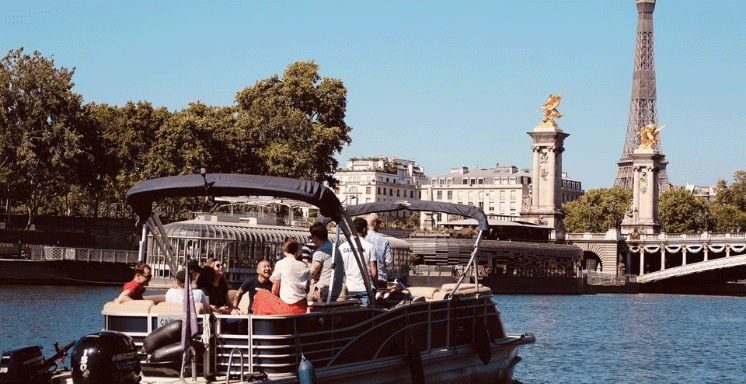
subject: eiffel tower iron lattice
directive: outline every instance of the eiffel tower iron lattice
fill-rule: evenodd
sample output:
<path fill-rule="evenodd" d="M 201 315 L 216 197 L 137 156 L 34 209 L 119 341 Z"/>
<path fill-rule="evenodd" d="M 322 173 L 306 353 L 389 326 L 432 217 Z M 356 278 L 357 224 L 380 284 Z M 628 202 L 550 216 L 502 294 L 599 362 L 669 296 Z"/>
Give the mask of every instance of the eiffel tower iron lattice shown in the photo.
<path fill-rule="evenodd" d="M 631 154 L 641 143 L 640 130 L 648 124 L 658 125 L 658 118 L 654 53 L 653 22 L 653 13 L 655 6 L 655 0 L 636 0 L 638 15 L 637 33 L 632 90 L 628 123 L 622 159 L 617 162 L 619 168 L 614 185 L 626 188 L 633 188 L 632 178 L 633 174 Z M 669 189 L 670 183 L 666 170 L 662 169 L 659 176 L 660 193 Z M 655 151 L 662 153 L 661 144 L 659 140 L 654 147 Z"/>

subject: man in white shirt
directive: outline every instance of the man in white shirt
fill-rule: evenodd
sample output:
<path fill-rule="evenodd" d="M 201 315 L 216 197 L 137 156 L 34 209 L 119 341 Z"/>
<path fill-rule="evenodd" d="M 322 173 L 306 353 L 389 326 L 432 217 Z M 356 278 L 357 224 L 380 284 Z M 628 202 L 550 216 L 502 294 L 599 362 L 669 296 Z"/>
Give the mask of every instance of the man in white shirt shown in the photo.
<path fill-rule="evenodd" d="M 353 246 L 357 251 L 357 245 L 353 244 L 349 241 L 339 247 L 344 263 L 347 288 L 350 296 L 359 296 L 363 305 L 367 306 L 369 302 L 364 280 L 367 278 L 373 288 L 377 279 L 377 261 L 374 246 L 364 238 L 368 230 L 368 225 L 366 220 L 361 218 L 357 218 L 353 221 L 362 246 L 362 252 L 357 252 L 362 255 L 363 263 L 367 269 L 365 272 L 361 272 L 353 252 Z"/>

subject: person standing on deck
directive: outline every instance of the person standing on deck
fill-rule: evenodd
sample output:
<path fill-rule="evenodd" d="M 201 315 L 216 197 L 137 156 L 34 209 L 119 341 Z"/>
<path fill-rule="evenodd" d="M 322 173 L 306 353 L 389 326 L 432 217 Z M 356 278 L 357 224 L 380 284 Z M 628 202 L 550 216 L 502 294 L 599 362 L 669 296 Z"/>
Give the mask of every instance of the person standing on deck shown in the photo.
<path fill-rule="evenodd" d="M 322 300 L 326 300 L 327 295 L 331 295 L 332 302 L 338 298 L 342 290 L 342 284 L 345 273 L 344 263 L 341 255 L 338 249 L 333 258 L 332 253 L 333 245 L 328 239 L 328 231 L 325 225 L 319 222 L 315 222 L 310 228 L 310 233 L 312 241 L 316 244 L 317 249 L 313 254 L 310 270 L 312 277 L 317 281 L 316 286 L 320 292 Z M 334 281 L 330 284 L 331 277 L 334 270 Z"/>
<path fill-rule="evenodd" d="M 376 288 L 387 288 L 388 271 L 390 271 L 393 265 L 393 255 L 389 241 L 377 232 L 379 231 L 381 222 L 377 214 L 373 213 L 367 217 L 368 231 L 365 239 L 373 245 L 375 249 L 378 270 L 377 275 Z"/>
<path fill-rule="evenodd" d="M 368 306 L 369 302 L 364 280 L 367 279 L 374 288 L 377 278 L 377 262 L 373 245 L 364 239 L 368 230 L 368 226 L 366 220 L 362 218 L 355 218 L 353 222 L 360 240 L 362 247 L 362 251 L 357 249 L 353 239 L 340 246 L 339 248 L 343 258 L 345 267 L 346 283 L 349 296 L 360 296 L 362 305 Z M 362 256 L 363 262 L 366 268 L 365 272 L 361 272 L 353 252 L 353 247 Z"/>
<path fill-rule="evenodd" d="M 313 241 L 309 240 L 302 246 L 301 251 L 301 260 L 305 262 L 310 265 L 312 261 L 312 257 L 314 252 L 315 252 L 317 247 Z"/>

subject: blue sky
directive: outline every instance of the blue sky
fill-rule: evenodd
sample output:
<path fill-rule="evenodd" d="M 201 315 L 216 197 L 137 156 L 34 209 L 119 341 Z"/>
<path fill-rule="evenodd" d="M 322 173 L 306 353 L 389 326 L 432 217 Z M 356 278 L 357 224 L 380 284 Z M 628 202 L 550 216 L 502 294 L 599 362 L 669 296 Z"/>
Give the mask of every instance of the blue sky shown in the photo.
<path fill-rule="evenodd" d="M 430 175 L 442 174 L 457 166 L 488 168 L 498 163 L 527 168 L 532 166 L 531 138 L 526 134 L 542 120 L 538 110 L 549 94 L 563 93 L 558 124 L 567 134 L 562 168 L 589 189 L 612 186 L 623 149 L 630 101 L 637 15 L 634 0 L 417 1 L 292 1 L 288 0 L 202 1 L 18 1 L 16 6 L 9 0 L 0 9 L 0 47 L 4 53 L 20 47 L 54 58 L 56 66 L 75 67 L 74 90 L 88 102 L 115 104 L 144 100 L 175 111 L 194 101 L 223 106 L 233 104 L 237 92 L 286 69 L 292 62 L 315 60 L 322 76 L 341 79 L 348 90 L 347 118 L 353 141 L 337 158 L 343 166 L 348 157 L 389 155 L 415 160 Z M 722 178 L 730 182 L 735 171 L 746 170 L 746 2 L 739 0 L 712 1 L 658 0 L 654 14 L 659 124 L 668 124 L 660 136 L 672 183 L 710 186 Z"/>

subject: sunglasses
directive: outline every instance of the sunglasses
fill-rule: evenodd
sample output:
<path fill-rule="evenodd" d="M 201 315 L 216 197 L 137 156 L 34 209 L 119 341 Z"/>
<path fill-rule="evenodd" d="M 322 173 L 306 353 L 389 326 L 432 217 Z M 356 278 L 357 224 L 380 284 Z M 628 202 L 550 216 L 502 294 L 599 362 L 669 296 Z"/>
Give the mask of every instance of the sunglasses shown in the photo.
<path fill-rule="evenodd" d="M 147 280 L 148 280 L 152 279 L 153 275 L 151 274 L 147 275 L 140 275 L 143 277 Z"/>
<path fill-rule="evenodd" d="M 223 268 L 223 264 L 219 263 L 217 263 L 213 266 L 216 268 Z"/>

